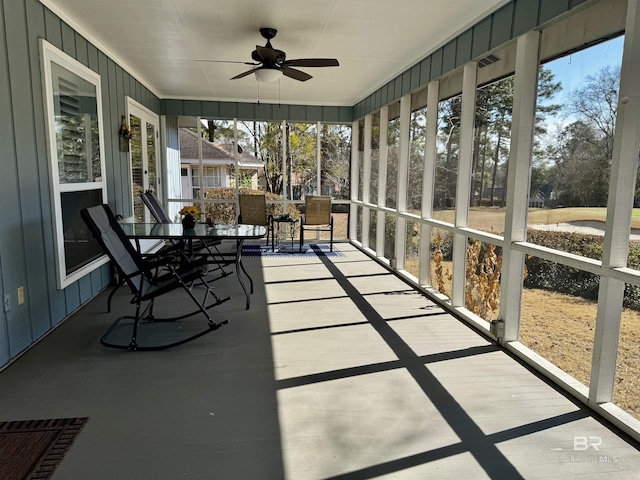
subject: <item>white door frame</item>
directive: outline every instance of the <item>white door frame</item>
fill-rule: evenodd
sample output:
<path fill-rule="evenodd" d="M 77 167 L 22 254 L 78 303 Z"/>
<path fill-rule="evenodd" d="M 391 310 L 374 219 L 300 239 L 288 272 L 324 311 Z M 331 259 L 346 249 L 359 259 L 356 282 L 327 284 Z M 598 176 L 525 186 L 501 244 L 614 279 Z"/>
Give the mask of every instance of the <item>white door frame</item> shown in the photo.
<path fill-rule="evenodd" d="M 148 173 L 148 162 L 149 162 L 146 139 L 146 124 L 153 124 L 156 134 L 155 142 L 156 160 L 157 190 L 155 193 L 158 198 L 162 198 L 161 194 L 163 177 L 161 167 L 159 133 L 160 123 L 159 116 L 133 99 L 127 96 L 126 99 L 126 114 L 127 122 L 129 122 L 131 114 L 141 119 L 141 135 L 143 140 L 141 144 L 143 168 L 143 187 L 145 191 L 149 188 Z M 131 190 L 130 192 L 132 209 L 135 201 L 133 191 L 133 181 L 131 152 L 129 152 L 128 165 L 130 180 Z M 149 213 L 145 208 L 145 221 L 150 221 Z M 130 215 L 133 217 L 133 210 Z"/>

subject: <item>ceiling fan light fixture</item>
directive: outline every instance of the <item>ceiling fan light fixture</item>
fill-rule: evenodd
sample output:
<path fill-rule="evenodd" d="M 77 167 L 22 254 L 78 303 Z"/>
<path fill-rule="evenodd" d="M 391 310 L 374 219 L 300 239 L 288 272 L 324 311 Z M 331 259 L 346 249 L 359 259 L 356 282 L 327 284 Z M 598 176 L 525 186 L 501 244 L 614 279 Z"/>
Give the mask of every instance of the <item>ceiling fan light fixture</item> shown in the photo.
<path fill-rule="evenodd" d="M 254 71 L 257 80 L 263 82 L 274 82 L 278 80 L 283 76 L 283 72 L 279 69 L 267 68 L 259 68 Z"/>

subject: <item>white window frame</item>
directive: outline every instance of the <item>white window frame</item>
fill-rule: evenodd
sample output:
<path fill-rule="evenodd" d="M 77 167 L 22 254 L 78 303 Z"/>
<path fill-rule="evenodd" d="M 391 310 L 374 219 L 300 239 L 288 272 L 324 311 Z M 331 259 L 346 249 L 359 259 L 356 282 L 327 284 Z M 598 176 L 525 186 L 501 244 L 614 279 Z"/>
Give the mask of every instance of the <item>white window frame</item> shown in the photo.
<path fill-rule="evenodd" d="M 61 194 L 68 192 L 75 192 L 95 190 L 101 190 L 103 203 L 107 203 L 107 193 L 104 143 L 105 139 L 103 127 L 102 106 L 101 79 L 99 75 L 43 39 L 40 39 L 40 46 L 43 81 L 44 106 L 46 126 L 47 153 L 49 158 L 49 177 L 50 181 L 56 264 L 58 289 L 63 289 L 108 262 L 108 257 L 103 255 L 69 274 L 66 271 L 66 259 L 62 215 Z M 54 100 L 54 94 L 51 63 L 55 63 L 92 84 L 96 90 L 96 98 L 101 172 L 99 181 L 61 184 L 59 178 Z"/>

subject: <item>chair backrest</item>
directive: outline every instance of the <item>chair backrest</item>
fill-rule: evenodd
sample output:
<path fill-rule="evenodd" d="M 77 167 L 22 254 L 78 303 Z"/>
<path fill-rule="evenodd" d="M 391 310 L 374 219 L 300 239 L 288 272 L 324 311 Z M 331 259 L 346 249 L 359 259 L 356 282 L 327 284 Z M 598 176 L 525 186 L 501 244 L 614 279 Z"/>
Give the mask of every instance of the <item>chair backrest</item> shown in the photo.
<path fill-rule="evenodd" d="M 323 195 L 319 196 L 305 195 L 305 208 L 304 225 L 329 225 L 331 221 L 331 197 Z"/>
<path fill-rule="evenodd" d="M 166 224 L 173 223 L 169 217 L 161 204 L 155 195 L 151 191 L 141 192 L 140 196 L 144 204 L 145 204 L 156 221 L 156 222 Z"/>
<path fill-rule="evenodd" d="M 240 213 L 239 217 L 243 224 L 258 225 L 267 226 L 268 224 L 266 205 L 266 199 L 265 195 L 257 195 L 239 194 L 239 207 Z"/>
<path fill-rule="evenodd" d="M 144 261 L 124 233 L 108 205 L 103 204 L 83 209 L 80 213 L 82 218 L 98 242 L 132 290 L 132 292 L 143 295 L 150 286 L 149 277 L 140 272 L 144 271 Z"/>

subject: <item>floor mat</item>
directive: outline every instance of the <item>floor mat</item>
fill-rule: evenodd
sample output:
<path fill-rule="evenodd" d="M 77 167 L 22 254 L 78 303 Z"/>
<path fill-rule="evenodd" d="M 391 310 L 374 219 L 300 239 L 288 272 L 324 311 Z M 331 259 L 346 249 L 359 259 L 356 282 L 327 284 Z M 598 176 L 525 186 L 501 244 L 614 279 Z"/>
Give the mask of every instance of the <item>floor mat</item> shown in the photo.
<path fill-rule="evenodd" d="M 271 250 L 271 246 L 256 244 L 244 244 L 242 252 L 243 257 L 259 256 L 288 257 L 294 256 L 297 257 L 309 257 L 317 255 L 323 255 L 329 257 L 342 257 L 344 255 L 334 243 L 332 252 L 329 244 L 312 244 L 304 245 L 301 252 L 298 245 L 281 245 L 275 248 L 275 252 Z"/>
<path fill-rule="evenodd" d="M 5 480 L 40 479 L 49 479 L 86 423 L 89 418 L 67 418 L 64 419 L 30 420 L 22 421 L 0 422 L 0 475 L 0 479 Z"/>

